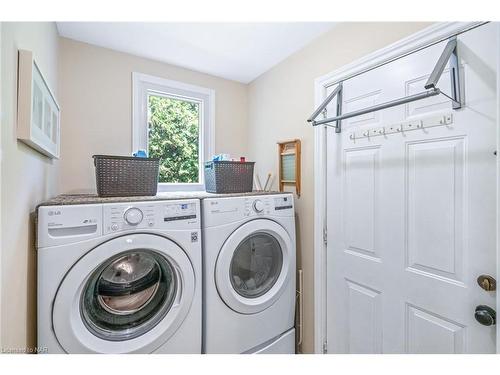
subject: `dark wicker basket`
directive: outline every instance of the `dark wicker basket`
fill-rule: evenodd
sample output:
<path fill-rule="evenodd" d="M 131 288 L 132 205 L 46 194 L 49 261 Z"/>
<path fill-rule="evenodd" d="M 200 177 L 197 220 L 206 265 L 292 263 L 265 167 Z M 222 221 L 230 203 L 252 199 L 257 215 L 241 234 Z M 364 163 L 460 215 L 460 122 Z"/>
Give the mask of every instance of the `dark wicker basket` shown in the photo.
<path fill-rule="evenodd" d="M 236 193 L 251 192 L 253 185 L 253 178 L 254 162 L 222 161 L 211 161 L 205 163 L 205 188 L 207 192 L 214 193 Z"/>
<path fill-rule="evenodd" d="M 116 156 L 102 155 L 93 155 L 94 161 L 96 177 L 97 194 L 101 197 L 132 196 L 156 196 L 158 183 L 159 162 L 159 158 L 147 158 Z"/>

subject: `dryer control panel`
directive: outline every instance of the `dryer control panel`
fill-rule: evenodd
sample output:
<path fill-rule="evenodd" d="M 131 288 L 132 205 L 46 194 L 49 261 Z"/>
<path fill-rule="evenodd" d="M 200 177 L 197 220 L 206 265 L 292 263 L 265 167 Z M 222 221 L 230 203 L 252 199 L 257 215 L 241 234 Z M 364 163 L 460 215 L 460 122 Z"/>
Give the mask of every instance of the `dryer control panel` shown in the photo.
<path fill-rule="evenodd" d="M 274 194 L 272 195 L 262 195 L 219 198 L 208 198 L 203 200 L 203 219 L 206 226 L 220 225 L 237 221 L 251 219 L 261 217 L 294 217 L 293 195 L 289 194 Z"/>
<path fill-rule="evenodd" d="M 274 209 L 275 211 L 282 210 L 293 209 L 293 199 L 291 196 L 283 195 L 284 196 L 279 196 L 274 198 Z"/>

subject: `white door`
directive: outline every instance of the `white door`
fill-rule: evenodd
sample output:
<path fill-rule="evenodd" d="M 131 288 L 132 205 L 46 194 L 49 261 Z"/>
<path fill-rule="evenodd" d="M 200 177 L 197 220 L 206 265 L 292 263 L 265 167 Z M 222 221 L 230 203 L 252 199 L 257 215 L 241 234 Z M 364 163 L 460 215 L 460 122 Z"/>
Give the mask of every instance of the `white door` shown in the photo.
<path fill-rule="evenodd" d="M 342 121 L 342 134 L 337 134 L 333 128 L 328 129 L 327 212 L 328 237 L 327 256 L 327 335 L 328 353 L 495 353 L 495 326 L 481 325 L 475 318 L 475 307 L 484 305 L 496 309 L 496 292 L 483 290 L 475 280 L 482 274 L 496 277 L 496 54 L 497 38 L 496 25 L 489 24 L 460 35 L 458 45 L 466 107 L 454 112 L 448 98 L 442 95 Z M 343 113 L 424 91 L 425 82 L 447 42 L 443 42 L 343 82 Z M 450 94 L 450 77 L 446 69 L 438 86 Z M 384 127 L 387 135 L 374 135 Z M 329 116 L 335 113 L 333 108 L 329 108 Z M 481 314 L 488 315 L 481 306 Z M 404 132 L 397 130 L 402 124 Z"/>

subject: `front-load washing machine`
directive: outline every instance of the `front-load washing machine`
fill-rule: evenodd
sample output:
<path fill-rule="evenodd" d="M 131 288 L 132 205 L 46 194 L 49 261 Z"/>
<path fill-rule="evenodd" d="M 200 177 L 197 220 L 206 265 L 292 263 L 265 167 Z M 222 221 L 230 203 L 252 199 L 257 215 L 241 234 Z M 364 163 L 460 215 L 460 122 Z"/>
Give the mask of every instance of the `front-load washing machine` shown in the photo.
<path fill-rule="evenodd" d="M 201 275 L 202 265 L 199 199 L 186 200 L 49 206 L 38 207 L 38 345 L 41 350 L 54 353 L 201 353 L 202 313 Z"/>
<path fill-rule="evenodd" d="M 204 258 L 203 351 L 207 353 L 295 353 L 295 333 L 294 326 L 295 304 L 296 253 L 293 196 L 289 194 L 247 196 L 220 198 L 209 198 L 202 200 Z"/>

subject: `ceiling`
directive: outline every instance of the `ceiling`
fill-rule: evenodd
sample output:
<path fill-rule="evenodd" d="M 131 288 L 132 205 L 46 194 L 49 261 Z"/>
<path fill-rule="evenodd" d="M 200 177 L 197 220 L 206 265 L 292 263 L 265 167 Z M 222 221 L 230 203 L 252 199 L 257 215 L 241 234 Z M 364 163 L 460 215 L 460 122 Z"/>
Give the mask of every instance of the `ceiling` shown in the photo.
<path fill-rule="evenodd" d="M 91 44 L 156 60 L 244 83 L 250 82 L 333 27 L 335 23 L 317 22 L 272 23 L 149 23 L 127 22 L 57 22 L 57 28 L 61 36 Z"/>

